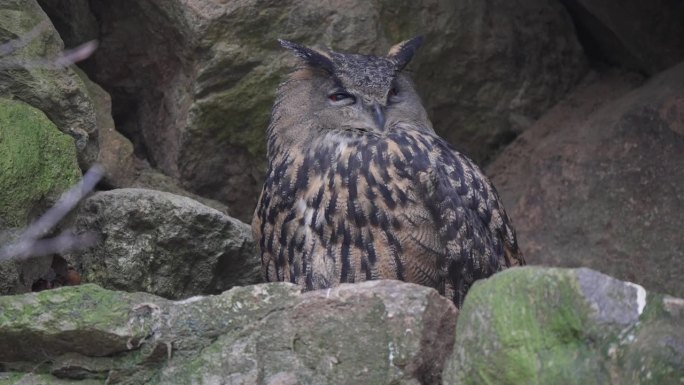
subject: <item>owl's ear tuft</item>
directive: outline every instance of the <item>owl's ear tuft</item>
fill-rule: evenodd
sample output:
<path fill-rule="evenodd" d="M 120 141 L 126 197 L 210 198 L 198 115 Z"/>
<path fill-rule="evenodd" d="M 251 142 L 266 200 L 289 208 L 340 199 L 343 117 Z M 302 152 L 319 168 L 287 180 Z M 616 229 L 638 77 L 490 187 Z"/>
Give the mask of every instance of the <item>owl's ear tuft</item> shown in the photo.
<path fill-rule="evenodd" d="M 297 57 L 303 60 L 305 64 L 315 68 L 319 68 L 324 70 L 327 72 L 332 74 L 334 69 L 332 60 L 327 53 L 300 45 L 283 39 L 277 39 L 281 46 L 291 51 Z"/>
<path fill-rule="evenodd" d="M 423 36 L 418 36 L 411 39 L 403 41 L 395 45 L 389 50 L 387 57 L 395 62 L 395 67 L 397 71 L 401 71 L 410 61 L 422 43 L 423 41 Z"/>

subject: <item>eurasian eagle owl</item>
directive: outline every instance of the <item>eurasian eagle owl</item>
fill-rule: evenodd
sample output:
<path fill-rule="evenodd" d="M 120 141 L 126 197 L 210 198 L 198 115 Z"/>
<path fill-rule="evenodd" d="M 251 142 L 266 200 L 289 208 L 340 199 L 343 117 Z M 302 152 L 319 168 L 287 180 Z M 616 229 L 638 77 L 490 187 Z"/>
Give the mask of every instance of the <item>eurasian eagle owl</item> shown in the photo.
<path fill-rule="evenodd" d="M 396 279 L 434 287 L 460 307 L 466 293 L 473 282 L 511 266 L 524 264 L 511 223 L 492 184 L 475 164 L 436 135 L 411 81 L 403 70 L 423 40 L 419 37 L 394 45 L 385 57 L 342 53 L 306 47 L 280 39 L 280 44 L 299 58 L 301 64 L 278 89 L 267 134 L 268 172 L 252 224 L 253 233 L 260 249 L 263 275 L 267 281 L 289 281 L 309 290 L 327 288 L 340 283 L 379 279 Z"/>

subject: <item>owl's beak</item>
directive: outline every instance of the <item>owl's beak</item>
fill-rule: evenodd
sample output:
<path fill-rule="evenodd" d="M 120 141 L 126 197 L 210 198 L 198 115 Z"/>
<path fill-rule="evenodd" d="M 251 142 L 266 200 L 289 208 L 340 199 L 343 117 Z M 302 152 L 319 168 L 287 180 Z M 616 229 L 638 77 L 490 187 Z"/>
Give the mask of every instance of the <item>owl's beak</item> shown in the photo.
<path fill-rule="evenodd" d="M 383 107 L 379 104 L 375 103 L 372 107 L 372 110 L 374 122 L 379 130 L 383 132 L 386 119 L 385 121 L 385 115 Z"/>

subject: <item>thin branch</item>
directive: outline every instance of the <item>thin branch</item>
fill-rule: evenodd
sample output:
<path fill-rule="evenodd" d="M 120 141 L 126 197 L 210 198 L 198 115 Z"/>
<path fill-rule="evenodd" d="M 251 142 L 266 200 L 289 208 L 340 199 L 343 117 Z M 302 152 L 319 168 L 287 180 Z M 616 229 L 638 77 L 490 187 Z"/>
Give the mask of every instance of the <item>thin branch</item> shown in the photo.
<path fill-rule="evenodd" d="M 91 40 L 71 49 L 65 50 L 59 54 L 52 57 L 35 59 L 16 58 L 11 56 L 15 51 L 26 46 L 34 40 L 51 26 L 50 21 L 46 18 L 31 29 L 31 30 L 14 39 L 0 45 L 0 70 L 13 69 L 39 68 L 60 69 L 86 59 L 94 52 L 98 45 L 97 40 Z"/>
<path fill-rule="evenodd" d="M 20 48 L 24 47 L 40 35 L 44 31 L 48 28 L 50 24 L 48 19 L 45 19 L 29 31 L 16 39 L 7 42 L 0 45 L 0 57 L 10 54 Z"/>
<path fill-rule="evenodd" d="M 68 229 L 52 239 L 40 239 L 50 231 L 86 196 L 92 191 L 104 174 L 103 167 L 95 165 L 88 170 L 79 183 L 63 194 L 59 201 L 23 232 L 17 243 L 0 248 L 0 260 L 12 258 L 24 258 L 62 252 L 76 248 L 91 247 L 97 240 L 97 236 L 91 233 L 75 235 Z"/>
<path fill-rule="evenodd" d="M 76 47 L 72 49 L 66 50 L 62 52 L 61 56 L 55 59 L 54 64 L 58 67 L 66 67 L 71 65 L 75 63 L 86 59 L 97 49 L 98 45 L 98 40 L 91 40 Z"/>
<path fill-rule="evenodd" d="M 19 244 L 15 247 L 10 247 L 6 256 L 0 252 L 0 261 L 4 258 L 20 259 L 34 257 L 43 256 L 53 254 L 60 254 L 93 246 L 100 240 L 99 236 L 93 232 L 88 232 L 81 234 L 73 234 L 71 230 L 67 230 L 54 237 Z"/>
<path fill-rule="evenodd" d="M 51 58 L 30 60 L 9 57 L 1 60 L 0 63 L 0 70 L 15 69 L 44 68 L 49 69 L 59 69 L 67 67 L 75 63 L 86 59 L 94 52 L 98 45 L 97 40 L 91 40 L 72 49 L 66 50 L 59 55 Z"/>

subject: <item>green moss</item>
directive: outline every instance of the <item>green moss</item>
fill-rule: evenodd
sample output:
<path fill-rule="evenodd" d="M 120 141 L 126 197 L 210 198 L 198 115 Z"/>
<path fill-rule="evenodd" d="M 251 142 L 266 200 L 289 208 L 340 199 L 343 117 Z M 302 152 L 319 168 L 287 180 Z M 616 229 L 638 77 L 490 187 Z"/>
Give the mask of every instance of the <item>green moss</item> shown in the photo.
<path fill-rule="evenodd" d="M 40 111 L 20 101 L 0 99 L 0 171 L 0 216 L 5 223 L 0 223 L 0 227 L 22 227 L 28 223 L 33 215 L 58 199 L 61 193 L 77 182 L 81 175 L 77 164 L 76 151 L 72 138 L 60 132 L 50 120 Z"/>
<path fill-rule="evenodd" d="M 664 318 L 668 318 L 671 316 L 664 307 L 663 302 L 665 297 L 661 294 L 649 292 L 646 296 L 646 304 L 641 315 L 640 315 L 639 319 L 642 324 Z"/>
<path fill-rule="evenodd" d="M 19 383 L 19 382 L 25 374 L 23 373 L 10 373 L 4 372 L 6 373 L 0 373 L 0 385 L 13 385 Z"/>
<path fill-rule="evenodd" d="M 457 336 L 472 336 L 463 340 L 457 339 L 456 344 L 466 344 L 471 356 L 465 379 L 467 384 L 549 384 L 553 383 L 576 384 L 602 383 L 606 380 L 604 371 L 592 356 L 595 352 L 584 341 L 584 331 L 589 309 L 579 296 L 576 281 L 566 271 L 553 269 L 542 271 L 530 268 L 508 270 L 499 274 L 493 279 L 476 283 L 468 296 L 463 308 L 456 332 Z M 487 320 L 483 323 L 478 321 L 482 316 Z"/>
<path fill-rule="evenodd" d="M 125 298 L 126 293 L 106 290 L 96 285 L 86 284 L 18 296 L 0 296 L 0 324 L 0 330 L 7 332 L 27 330 L 33 330 L 38 323 L 48 331 L 52 328 L 60 330 L 62 324 L 73 324 L 73 329 L 88 330 L 114 328 L 127 324 L 130 318 L 131 302 Z"/>
<path fill-rule="evenodd" d="M 81 385 L 100 385 L 106 382 L 103 380 L 87 379 L 75 381 L 68 379 L 61 379 L 49 374 L 23 373 L 2 373 L 0 376 L 0 385 L 32 384 L 49 385 L 62 385 L 73 384 L 75 383 Z M 7 377 L 2 376 L 8 374 Z"/>
<path fill-rule="evenodd" d="M 401 41 L 409 39 L 424 33 L 424 27 L 421 23 L 420 18 L 416 17 L 421 11 L 424 5 L 417 2 L 407 2 L 399 5 L 396 1 L 387 0 L 383 0 L 378 3 L 380 18 L 383 22 L 381 25 L 384 30 L 384 35 L 388 37 L 390 44 L 395 44 Z M 386 52 L 377 52 L 377 54 L 383 54 Z"/>
<path fill-rule="evenodd" d="M 666 296 L 654 293 L 648 293 L 646 306 L 636 327 L 629 331 L 631 338 L 623 338 L 619 352 L 619 362 L 620 372 L 623 383 L 636 383 L 644 385 L 670 384 L 675 383 L 684 384 L 684 355 L 679 347 L 684 341 L 684 315 L 678 310 L 671 312 L 666 309 L 664 303 Z"/>
<path fill-rule="evenodd" d="M 265 137 L 275 92 L 281 78 L 279 74 L 263 69 L 255 70 L 256 74 L 248 75 L 228 90 L 198 104 L 196 127 L 201 127 L 204 132 L 214 136 L 213 140 L 230 143 L 236 146 L 246 148 L 252 156 L 262 157 L 265 153 Z"/>

